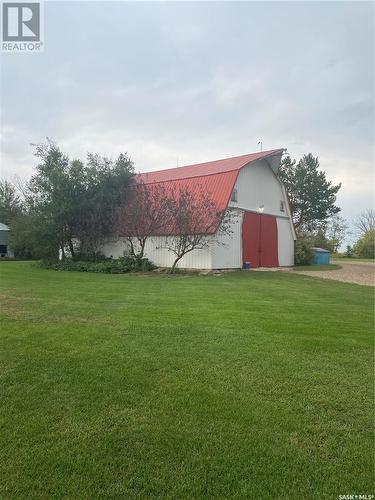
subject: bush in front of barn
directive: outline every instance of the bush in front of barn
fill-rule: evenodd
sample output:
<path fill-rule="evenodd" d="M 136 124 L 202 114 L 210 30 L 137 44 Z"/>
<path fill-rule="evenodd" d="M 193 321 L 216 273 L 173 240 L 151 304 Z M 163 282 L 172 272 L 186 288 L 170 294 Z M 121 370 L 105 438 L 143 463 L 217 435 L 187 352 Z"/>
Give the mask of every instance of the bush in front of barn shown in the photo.
<path fill-rule="evenodd" d="M 39 266 L 44 269 L 49 269 L 59 271 L 68 271 L 89 272 L 111 274 L 122 274 L 132 272 L 144 272 L 153 270 L 155 267 L 153 263 L 146 258 L 123 257 L 118 259 L 98 257 L 96 260 L 80 260 L 69 258 L 60 261 L 52 260 L 43 260 L 39 262 Z"/>
<path fill-rule="evenodd" d="M 298 238 L 295 242 L 295 265 L 311 265 L 313 258 L 313 253 L 311 239 L 303 236 Z"/>

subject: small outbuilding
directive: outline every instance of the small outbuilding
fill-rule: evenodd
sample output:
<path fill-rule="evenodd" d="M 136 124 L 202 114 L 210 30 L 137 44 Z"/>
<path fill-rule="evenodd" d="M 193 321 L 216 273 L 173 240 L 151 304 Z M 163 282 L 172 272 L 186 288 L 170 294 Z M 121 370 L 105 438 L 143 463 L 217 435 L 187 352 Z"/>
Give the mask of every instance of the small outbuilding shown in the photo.
<path fill-rule="evenodd" d="M 312 249 L 314 254 L 313 259 L 313 265 L 328 265 L 330 262 L 330 252 L 327 250 L 322 248 L 314 247 Z"/>
<path fill-rule="evenodd" d="M 7 225 L 0 222 L 0 258 L 9 257 L 13 257 L 14 255 L 12 251 L 10 250 L 9 245 L 10 229 Z"/>

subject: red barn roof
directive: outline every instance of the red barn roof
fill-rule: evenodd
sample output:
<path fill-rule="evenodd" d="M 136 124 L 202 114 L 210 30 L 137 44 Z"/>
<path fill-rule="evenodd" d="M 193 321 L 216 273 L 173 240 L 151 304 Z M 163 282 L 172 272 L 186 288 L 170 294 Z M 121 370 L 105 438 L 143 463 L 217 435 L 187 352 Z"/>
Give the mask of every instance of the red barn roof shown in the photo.
<path fill-rule="evenodd" d="M 213 161 L 157 171 L 138 174 L 135 179 L 147 184 L 163 183 L 167 189 L 176 189 L 188 187 L 194 190 L 195 187 L 202 186 L 209 192 L 213 199 L 217 204 L 219 210 L 225 209 L 229 202 L 239 171 L 248 164 L 257 160 L 281 156 L 283 149 L 276 149 L 267 151 L 254 153 Z"/>
<path fill-rule="evenodd" d="M 283 149 L 271 150 L 197 164 L 144 173 L 137 174 L 135 180 L 146 184 L 153 184 L 162 183 L 167 191 L 177 190 L 187 188 L 193 192 L 202 188 L 209 193 L 216 205 L 218 210 L 225 210 L 227 207 L 238 176 L 239 171 L 244 167 L 254 161 L 264 159 L 268 160 L 271 168 L 276 172 L 278 168 L 280 159 Z M 166 230 L 166 234 L 173 234 L 170 230 Z M 276 160 L 275 164 L 272 160 Z"/>
<path fill-rule="evenodd" d="M 282 149 L 278 149 L 261 152 L 253 153 L 219 160 L 173 168 L 138 174 L 138 177 L 146 184 L 168 181 L 173 181 L 190 178 L 202 177 L 214 174 L 220 174 L 234 171 L 238 171 L 243 167 L 251 162 L 262 159 L 274 156 L 281 155 L 284 150 Z"/>

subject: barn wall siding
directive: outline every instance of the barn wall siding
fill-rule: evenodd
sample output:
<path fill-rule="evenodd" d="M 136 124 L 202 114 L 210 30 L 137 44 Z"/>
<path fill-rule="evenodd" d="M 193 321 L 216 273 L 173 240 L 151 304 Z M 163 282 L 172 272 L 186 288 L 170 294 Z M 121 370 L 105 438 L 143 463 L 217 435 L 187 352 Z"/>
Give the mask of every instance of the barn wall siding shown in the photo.
<path fill-rule="evenodd" d="M 128 253 L 128 244 L 126 238 L 119 238 L 117 239 L 110 239 L 102 246 L 101 251 L 106 257 L 110 257 L 117 258 L 122 257 Z"/>
<path fill-rule="evenodd" d="M 145 257 L 146 257 L 159 267 L 171 267 L 174 261 L 175 257 L 174 253 L 164 248 L 165 241 L 165 237 L 152 237 L 147 240 L 145 248 Z M 202 269 L 211 269 L 212 265 L 211 248 L 200 250 L 195 250 L 185 255 L 179 262 L 177 267 L 181 268 Z M 109 240 L 103 245 L 101 252 L 106 256 L 116 258 L 121 257 L 129 253 L 129 247 L 125 238 L 120 238 Z"/>
<path fill-rule="evenodd" d="M 293 235 L 290 228 L 290 223 L 288 219 L 281 218 L 277 218 L 278 236 L 278 246 L 279 266 L 290 266 L 294 265 L 294 240 Z"/>
<path fill-rule="evenodd" d="M 230 235 L 218 235 L 217 242 L 212 245 L 212 269 L 221 269 L 242 268 L 242 247 L 241 243 L 242 225 L 243 212 L 238 210 L 238 215 L 236 219 L 234 219 L 231 226 L 232 234 Z"/>
<path fill-rule="evenodd" d="M 257 211 L 259 207 L 263 205 L 265 214 L 280 216 L 287 216 L 287 212 L 280 212 L 280 201 L 286 202 L 281 185 L 273 172 L 265 160 L 253 162 L 251 165 L 245 167 L 240 170 L 236 183 L 235 189 L 237 190 L 237 203 L 231 202 L 230 205 L 246 210 L 253 211 Z"/>
<path fill-rule="evenodd" d="M 239 220 L 234 226 L 234 232 L 232 236 L 219 236 L 220 245 L 213 240 L 207 249 L 195 250 L 185 255 L 177 264 L 177 268 L 196 269 L 208 269 L 237 268 L 241 268 L 241 223 Z M 154 237 L 147 240 L 145 250 L 145 256 L 159 267 L 171 267 L 175 258 L 175 254 L 164 247 L 165 241 L 165 237 Z M 112 240 L 105 243 L 102 248 L 102 252 L 105 256 L 116 258 L 121 257 L 128 252 L 127 242 L 123 237 L 116 240 Z M 212 240 L 214 238 L 208 237 Z"/>
<path fill-rule="evenodd" d="M 145 255 L 148 258 L 158 266 L 163 267 L 171 267 L 176 257 L 174 253 L 165 248 L 164 248 L 166 237 L 153 237 L 146 242 Z M 177 264 L 177 268 L 202 269 L 210 269 L 212 266 L 211 247 L 200 250 L 194 250 L 185 255 Z"/>

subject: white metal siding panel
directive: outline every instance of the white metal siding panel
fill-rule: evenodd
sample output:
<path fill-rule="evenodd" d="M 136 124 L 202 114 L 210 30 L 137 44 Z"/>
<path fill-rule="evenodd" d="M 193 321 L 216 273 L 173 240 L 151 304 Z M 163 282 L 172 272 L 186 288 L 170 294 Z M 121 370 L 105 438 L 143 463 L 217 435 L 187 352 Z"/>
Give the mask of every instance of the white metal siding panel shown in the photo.
<path fill-rule="evenodd" d="M 232 235 L 218 235 L 218 243 L 214 243 L 212 247 L 212 269 L 223 269 L 242 268 L 242 223 L 243 213 L 241 210 L 237 219 L 232 222 Z"/>
<path fill-rule="evenodd" d="M 175 254 L 164 247 L 166 237 L 159 236 L 161 237 L 153 237 L 147 240 L 145 250 L 145 256 L 151 260 L 156 265 L 162 267 L 170 267 L 173 263 L 176 257 Z M 178 263 L 177 267 L 181 268 L 196 269 L 212 269 L 211 247 L 208 248 L 200 250 L 194 250 L 185 255 Z"/>
<path fill-rule="evenodd" d="M 290 224 L 288 219 L 278 218 L 277 217 L 278 238 L 278 250 L 279 266 L 290 266 L 294 265 L 294 238 L 292 233 Z"/>
<path fill-rule="evenodd" d="M 165 237 L 153 237 L 146 240 L 145 253 L 145 257 L 149 258 L 154 264 L 160 267 L 170 267 L 173 263 L 175 259 L 174 253 L 163 247 L 165 241 Z M 177 267 L 181 268 L 200 269 L 211 269 L 212 265 L 211 252 L 211 247 L 201 250 L 195 250 L 185 255 L 179 262 Z M 117 239 L 108 240 L 102 247 L 102 253 L 106 256 L 116 258 L 121 257 L 129 253 L 129 249 L 128 244 L 125 238 L 119 238 Z"/>
<path fill-rule="evenodd" d="M 102 246 L 101 252 L 107 257 L 111 257 L 116 258 L 123 257 L 128 251 L 128 244 L 126 239 L 122 237 L 117 239 L 110 239 Z"/>
<path fill-rule="evenodd" d="M 287 216 L 287 212 L 280 212 L 280 201 L 286 202 L 281 185 L 277 178 L 265 160 L 261 160 L 253 163 L 241 169 L 238 176 L 235 187 L 237 190 L 237 203 L 231 202 L 229 206 L 235 206 L 239 208 L 251 211 L 257 211 L 260 206 L 264 205 L 264 213 L 279 216 Z"/>

